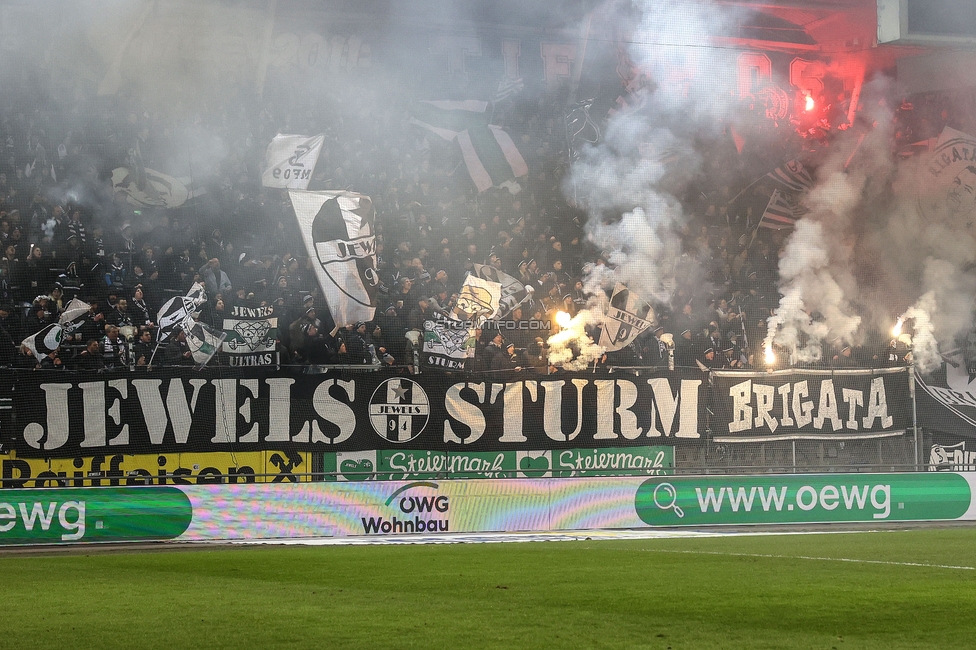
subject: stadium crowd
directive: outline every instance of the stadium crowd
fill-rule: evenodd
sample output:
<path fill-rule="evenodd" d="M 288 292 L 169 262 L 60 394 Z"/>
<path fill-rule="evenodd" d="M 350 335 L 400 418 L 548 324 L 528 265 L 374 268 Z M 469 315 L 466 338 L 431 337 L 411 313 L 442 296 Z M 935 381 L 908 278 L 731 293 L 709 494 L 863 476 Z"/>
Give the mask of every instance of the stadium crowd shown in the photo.
<path fill-rule="evenodd" d="M 496 110 L 496 117 L 512 134 L 530 169 L 516 193 L 499 187 L 477 194 L 454 147 L 406 127 L 407 115 L 398 108 L 353 110 L 358 119 L 331 114 L 280 92 L 262 103 L 238 98 L 195 120 L 149 112 L 125 97 L 93 98 L 68 110 L 41 111 L 11 102 L 0 108 L 0 141 L 6 144 L 0 164 L 0 366 L 94 369 L 106 367 L 193 363 L 182 334 L 155 350 L 156 311 L 169 297 L 185 294 L 194 282 L 203 282 L 209 297 L 199 318 L 218 329 L 233 306 L 275 305 L 281 364 L 410 364 L 424 320 L 450 311 L 471 265 L 486 263 L 517 278 L 532 289 L 529 299 L 507 317 L 512 321 L 554 321 L 557 310 L 575 314 L 588 303 L 582 281 L 589 265 L 610 264 L 610 256 L 586 242 L 584 212 L 573 206 L 563 191 L 567 166 L 563 102 L 515 98 Z M 696 187 L 685 197 L 689 223 L 679 231 L 683 252 L 673 271 L 674 289 L 669 304 L 656 305 L 656 323 L 627 348 L 607 354 L 601 363 L 623 366 L 758 367 L 766 319 L 777 302 L 777 263 L 787 232 L 755 227 L 763 205 L 727 207 L 736 181 L 735 148 L 725 154 L 717 151 L 708 164 L 709 187 Z M 327 135 L 310 189 L 350 189 L 371 196 L 375 205 L 380 298 L 375 320 L 334 330 L 285 193 L 259 184 L 266 143 L 278 132 Z M 122 165 L 137 170 L 164 166 L 168 149 L 202 130 L 219 138 L 227 152 L 207 170 L 206 193 L 175 209 L 135 207 L 112 189 L 111 170 Z M 470 368 L 476 370 L 548 369 L 545 338 L 536 330 L 517 327 L 483 332 Z M 67 335 L 61 349 L 39 360 L 30 357 L 20 342 L 46 325 L 76 296 L 93 305 L 83 327 Z M 858 349 L 827 349 L 824 360 L 834 366 L 889 363 L 887 341 L 875 340 Z"/>

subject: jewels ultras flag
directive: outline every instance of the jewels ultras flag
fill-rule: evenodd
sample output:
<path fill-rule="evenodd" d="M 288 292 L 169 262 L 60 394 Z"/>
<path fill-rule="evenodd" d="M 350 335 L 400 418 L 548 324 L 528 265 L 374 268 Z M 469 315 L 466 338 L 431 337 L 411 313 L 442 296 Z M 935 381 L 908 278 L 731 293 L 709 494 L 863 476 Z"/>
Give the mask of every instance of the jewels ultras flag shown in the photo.
<path fill-rule="evenodd" d="M 374 210 L 370 198 L 354 192 L 342 191 L 327 191 L 315 192 L 292 190 L 289 194 L 306 248 L 314 263 L 315 272 L 336 326 L 340 327 L 361 321 L 371 321 L 374 316 L 376 303 L 375 290 L 378 282 L 374 228 Z"/>

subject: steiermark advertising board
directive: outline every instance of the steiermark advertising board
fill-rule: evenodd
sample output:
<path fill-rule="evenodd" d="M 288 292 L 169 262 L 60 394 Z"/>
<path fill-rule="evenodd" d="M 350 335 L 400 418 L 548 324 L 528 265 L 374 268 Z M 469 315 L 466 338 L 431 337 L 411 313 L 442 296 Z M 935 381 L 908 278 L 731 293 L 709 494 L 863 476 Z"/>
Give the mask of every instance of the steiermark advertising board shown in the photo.
<path fill-rule="evenodd" d="M 105 541 L 262 539 L 510 531 L 558 531 L 686 526 L 817 523 L 976 520 L 972 495 L 976 473 L 929 472 L 888 474 L 769 475 L 745 477 L 678 477 L 664 474 L 649 476 L 443 480 L 439 479 L 289 483 L 214 484 L 132 487 L 12 489 L 0 493 L 0 544 L 72 543 Z M 381 468 L 395 474 L 416 474 L 390 465 Z M 507 464 L 502 472 L 520 471 Z"/>

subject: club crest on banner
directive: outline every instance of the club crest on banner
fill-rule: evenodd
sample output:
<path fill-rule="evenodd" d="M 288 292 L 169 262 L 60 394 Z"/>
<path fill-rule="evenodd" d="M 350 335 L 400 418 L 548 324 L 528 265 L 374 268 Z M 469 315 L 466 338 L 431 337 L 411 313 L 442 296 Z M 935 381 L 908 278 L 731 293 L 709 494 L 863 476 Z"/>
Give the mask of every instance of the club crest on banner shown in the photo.
<path fill-rule="evenodd" d="M 315 272 L 335 324 L 341 327 L 351 323 L 371 321 L 374 317 L 376 301 L 375 294 L 379 280 L 376 269 L 376 245 L 373 227 L 374 211 L 370 197 L 353 192 L 340 191 L 306 192 L 293 190 L 289 194 L 307 250 L 315 260 Z"/>
<path fill-rule="evenodd" d="M 976 221 L 976 137 L 946 127 L 937 140 L 935 147 L 926 160 L 925 171 L 920 176 L 918 191 L 918 201 L 920 212 L 930 220 L 964 229 Z"/>
<path fill-rule="evenodd" d="M 409 379 L 401 378 L 392 378 L 381 383 L 374 392 L 369 402 L 369 419 L 374 430 L 383 438 L 391 442 L 400 443 L 409 442 L 421 434 L 426 426 L 430 415 L 430 404 L 427 394 L 419 384 Z"/>
<path fill-rule="evenodd" d="M 966 425 L 976 428 L 976 373 L 972 373 L 969 365 L 972 355 L 958 351 L 945 357 L 946 361 L 940 369 L 927 377 L 916 373 L 916 384 L 942 408 Z M 934 428 L 949 431 L 937 424 Z"/>
<path fill-rule="evenodd" d="M 239 321 L 234 324 L 233 330 L 240 338 L 250 351 L 256 351 L 259 346 L 264 346 L 266 337 L 271 328 L 271 323 L 265 319 L 258 321 Z"/>
<path fill-rule="evenodd" d="M 614 290 L 606 310 L 605 320 L 599 344 L 608 350 L 619 350 L 632 342 L 638 335 L 649 327 L 654 317 L 653 307 L 635 293 L 619 282 Z"/>

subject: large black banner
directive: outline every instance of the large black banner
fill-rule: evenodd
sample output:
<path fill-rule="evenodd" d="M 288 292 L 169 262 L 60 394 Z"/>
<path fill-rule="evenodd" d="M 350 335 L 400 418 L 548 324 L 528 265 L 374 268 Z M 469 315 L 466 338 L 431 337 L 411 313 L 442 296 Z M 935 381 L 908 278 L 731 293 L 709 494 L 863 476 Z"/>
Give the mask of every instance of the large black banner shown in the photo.
<path fill-rule="evenodd" d="M 942 368 L 928 376 L 916 375 L 916 395 L 919 424 L 928 431 L 946 433 L 976 439 L 976 381 L 970 373 L 962 354 L 951 358 L 951 363 L 944 363 Z"/>
<path fill-rule="evenodd" d="M 745 373 L 738 371 L 716 371 L 712 373 L 713 388 L 711 429 L 713 439 L 718 442 L 805 439 L 850 439 L 883 437 L 903 434 L 911 423 L 910 376 L 906 367 L 876 370 L 809 371 L 796 369 L 775 372 Z"/>
<path fill-rule="evenodd" d="M 437 374 L 395 375 L 384 373 L 296 374 L 253 368 L 199 370 L 173 369 L 93 375 L 64 372 L 33 372 L 3 383 L 14 407 L 3 414 L 2 445 L 23 457 L 61 458 L 99 453 L 128 454 L 190 452 L 283 450 L 356 451 L 406 448 L 444 451 L 597 448 L 670 444 L 701 439 L 705 428 L 702 373 L 571 373 L 551 375 L 516 373 L 488 378 Z"/>

